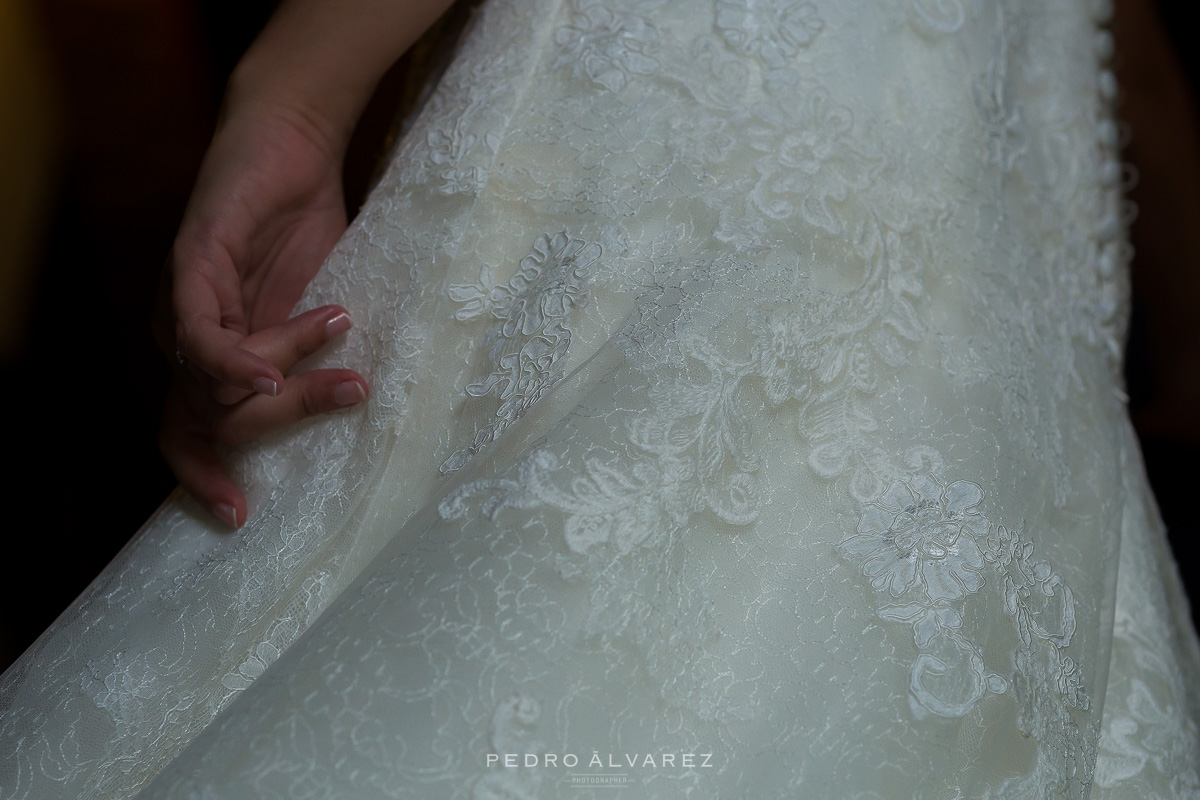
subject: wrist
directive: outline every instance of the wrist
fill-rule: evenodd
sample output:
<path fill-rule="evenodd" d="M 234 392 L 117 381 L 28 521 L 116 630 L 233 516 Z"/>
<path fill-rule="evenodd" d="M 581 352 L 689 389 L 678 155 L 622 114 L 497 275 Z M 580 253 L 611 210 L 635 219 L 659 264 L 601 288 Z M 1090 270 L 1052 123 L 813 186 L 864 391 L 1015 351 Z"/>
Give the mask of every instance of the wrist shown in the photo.
<path fill-rule="evenodd" d="M 341 163 L 359 115 L 370 96 L 373 84 L 361 87 L 357 92 L 347 85 L 340 97 L 329 97 L 333 92 L 323 91 L 322 81 L 306 80 L 303 70 L 291 70 L 286 60 L 281 61 L 270 58 L 252 48 L 237 65 L 229 80 L 218 127 L 246 119 L 277 121 L 295 128 L 308 138 L 334 162 Z"/>
<path fill-rule="evenodd" d="M 243 108 L 265 108 L 287 116 L 312 130 L 339 159 L 344 153 L 359 118 L 384 72 L 450 4 L 450 0 L 285 0 L 240 62 L 230 80 L 226 101 L 226 113 L 240 113 Z"/>

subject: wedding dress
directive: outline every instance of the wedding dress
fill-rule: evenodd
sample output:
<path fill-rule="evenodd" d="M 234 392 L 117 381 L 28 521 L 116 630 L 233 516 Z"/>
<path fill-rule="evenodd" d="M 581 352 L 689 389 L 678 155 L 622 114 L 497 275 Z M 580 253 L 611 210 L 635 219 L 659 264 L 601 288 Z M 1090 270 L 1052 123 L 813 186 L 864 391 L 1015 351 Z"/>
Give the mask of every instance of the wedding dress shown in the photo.
<path fill-rule="evenodd" d="M 7 798 L 548 798 L 553 797 L 1200 798 L 1200 651 L 1128 420 L 1120 374 L 1128 304 L 1127 243 L 1104 5 L 1081 0 L 490 0 L 478 13 L 458 53 L 303 304 L 344 303 L 357 323 L 344 343 L 310 362 L 360 369 L 374 390 L 366 407 L 310 422 L 236 454 L 239 481 L 251 489 L 251 521 L 232 536 L 177 494 L 0 681 L 0 796 Z"/>

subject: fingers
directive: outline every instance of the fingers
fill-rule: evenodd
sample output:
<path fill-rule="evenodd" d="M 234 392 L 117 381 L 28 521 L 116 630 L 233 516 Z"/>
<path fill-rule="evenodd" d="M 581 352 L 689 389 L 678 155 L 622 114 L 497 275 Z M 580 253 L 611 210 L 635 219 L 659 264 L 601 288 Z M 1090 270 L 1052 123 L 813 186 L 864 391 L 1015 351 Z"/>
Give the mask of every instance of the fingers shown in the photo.
<path fill-rule="evenodd" d="M 314 353 L 331 340 L 350 328 L 352 323 L 348 313 L 339 306 L 326 306 L 296 316 L 283 323 L 255 333 L 245 339 L 241 346 L 267 360 L 285 373 L 301 360 Z"/>
<path fill-rule="evenodd" d="M 274 395 L 283 380 L 283 372 L 267 360 L 241 347 L 241 343 L 246 337 L 245 325 L 241 317 L 240 286 L 223 277 L 221 271 L 193 269 L 177 275 L 172 288 L 175 319 L 175 339 L 178 353 L 192 365 L 219 382 L 242 390 Z"/>
<path fill-rule="evenodd" d="M 214 448 L 215 443 L 236 445 L 289 426 L 311 416 L 327 413 L 359 404 L 368 397 L 365 379 L 351 370 L 313 370 L 287 379 L 287 392 L 273 398 L 256 394 L 233 406 L 223 406 L 204 398 L 190 405 L 179 382 L 173 386 L 165 407 L 158 445 L 168 464 L 186 491 L 219 519 L 234 528 L 240 527 L 248 517 L 245 497 L 226 475 Z"/>
<path fill-rule="evenodd" d="M 177 387 L 173 387 L 167 400 L 159 436 L 159 447 L 168 465 L 186 491 L 210 512 L 228 526 L 238 529 L 247 519 L 246 500 L 241 492 L 226 475 L 215 452 L 206 427 L 190 407 Z"/>
<path fill-rule="evenodd" d="M 340 306 L 332 305 L 318 308 L 292 318 L 283 323 L 252 334 L 240 342 L 240 347 L 270 362 L 284 374 L 298 363 L 350 328 L 352 323 L 348 313 Z M 227 405 L 239 402 L 251 394 L 244 389 L 214 381 L 210 385 L 210 391 L 217 402 Z M 275 394 L 280 393 L 289 381 L 279 387 Z M 260 393 L 275 396 L 269 391 Z"/>
<path fill-rule="evenodd" d="M 216 440 L 226 444 L 239 444 L 256 438 L 270 432 L 287 427 L 308 417 L 327 413 L 358 404 L 368 397 L 365 380 L 354 371 L 342 369 L 308 371 L 286 379 L 287 391 L 274 398 L 259 395 L 251 396 L 234 406 L 224 407 L 214 420 L 211 432 Z"/>

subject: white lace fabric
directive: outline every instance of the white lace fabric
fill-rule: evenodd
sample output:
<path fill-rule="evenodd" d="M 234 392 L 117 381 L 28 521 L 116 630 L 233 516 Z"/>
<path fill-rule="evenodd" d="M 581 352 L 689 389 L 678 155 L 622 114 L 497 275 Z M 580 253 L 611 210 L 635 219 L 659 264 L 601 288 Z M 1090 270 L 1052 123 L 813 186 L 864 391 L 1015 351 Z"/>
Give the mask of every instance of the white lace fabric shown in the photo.
<path fill-rule="evenodd" d="M 172 497 L 82 597 L 0 680 L 0 798 L 221 797 L 695 797 L 1195 797 L 1200 795 L 1200 653 L 1126 415 L 1119 371 L 1128 307 L 1127 247 L 1103 9 L 1082 1 L 494 0 L 483 8 L 462 49 L 303 304 L 344 303 L 357 321 L 344 346 L 313 361 L 359 368 L 374 388 L 366 407 L 312 422 L 237 454 L 240 479 L 252 488 L 252 520 L 236 535 L 221 534 L 184 498 Z M 624 788 L 588 788 L 571 782 L 595 754 L 628 762 Z M 488 754 L 537 754 L 538 766 L 492 764 Z M 683 754 L 707 754 L 706 765 L 683 767 Z M 580 769 L 544 761 L 572 753 Z"/>

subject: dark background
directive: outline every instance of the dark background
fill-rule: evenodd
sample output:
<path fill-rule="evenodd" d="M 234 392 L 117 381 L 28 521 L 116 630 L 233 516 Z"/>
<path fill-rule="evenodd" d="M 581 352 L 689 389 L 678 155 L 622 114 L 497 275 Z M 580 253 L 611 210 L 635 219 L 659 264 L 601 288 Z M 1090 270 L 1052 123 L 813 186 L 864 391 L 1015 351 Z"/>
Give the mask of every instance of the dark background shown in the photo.
<path fill-rule="evenodd" d="M 21 653 L 95 577 L 176 485 L 156 450 L 155 433 L 169 370 L 149 337 L 150 312 L 161 268 L 213 127 L 227 75 L 276 5 L 273 1 L 211 2 L 188 0 L 18 0 L 0 15 L 0 93 L 0 183 L 0 246 L 7 248 L 0 286 L 0 419 L 7 420 L 4 529 L 5 579 L 0 585 L 0 671 Z M 1200 337 L 1196 334 L 1200 292 L 1200 156 L 1194 87 L 1200 84 L 1195 57 L 1181 59 L 1170 38 L 1184 31 L 1186 5 L 1179 0 L 1135 4 L 1132 0 L 1117 6 L 1118 72 L 1125 93 L 1120 112 L 1136 132 L 1124 153 L 1142 175 L 1131 195 L 1142 211 L 1133 226 L 1135 313 L 1127 360 L 1128 389 L 1151 480 L 1192 596 L 1200 597 L 1195 581 L 1195 519 L 1188 514 L 1199 473 Z M 348 210 L 355 213 L 386 144 L 393 119 L 413 81 L 404 62 L 386 77 L 351 146 L 346 181 Z"/>

